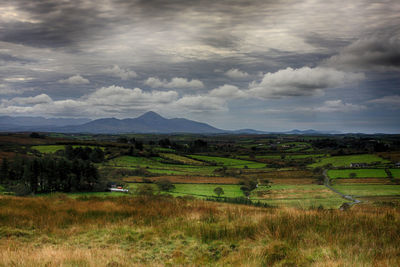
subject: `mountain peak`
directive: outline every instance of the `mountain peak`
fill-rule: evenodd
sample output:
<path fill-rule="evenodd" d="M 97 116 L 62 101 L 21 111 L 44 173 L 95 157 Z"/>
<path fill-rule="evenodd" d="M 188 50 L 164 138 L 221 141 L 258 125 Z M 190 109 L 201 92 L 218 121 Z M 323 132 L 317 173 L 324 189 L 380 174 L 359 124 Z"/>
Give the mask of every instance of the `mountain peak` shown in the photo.
<path fill-rule="evenodd" d="M 157 113 L 152 111 L 149 111 L 145 113 L 137 118 L 138 119 L 154 120 L 155 119 L 166 119 Z"/>

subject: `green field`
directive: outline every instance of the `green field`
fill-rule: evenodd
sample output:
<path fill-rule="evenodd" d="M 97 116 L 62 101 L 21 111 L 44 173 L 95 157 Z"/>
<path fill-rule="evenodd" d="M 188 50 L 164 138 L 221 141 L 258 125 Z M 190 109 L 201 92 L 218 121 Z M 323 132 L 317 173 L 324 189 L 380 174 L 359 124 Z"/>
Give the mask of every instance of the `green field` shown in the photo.
<path fill-rule="evenodd" d="M 354 184 L 348 184 L 344 185 L 334 185 L 333 187 L 338 190 L 344 194 L 358 196 L 362 197 L 365 196 L 365 197 L 372 196 L 400 196 L 400 185 L 374 185 Z"/>
<path fill-rule="evenodd" d="M 222 157 L 207 156 L 201 155 L 190 155 L 190 157 L 196 159 L 225 166 L 227 167 L 236 168 L 245 168 L 246 166 L 251 169 L 256 168 L 262 168 L 266 167 L 264 163 L 260 163 L 256 162 L 237 159 L 226 158 Z"/>
<path fill-rule="evenodd" d="M 59 150 L 64 150 L 65 148 L 65 146 L 63 145 L 40 145 L 38 146 L 32 146 L 31 148 L 45 154 L 50 153 L 54 153 Z"/>
<path fill-rule="evenodd" d="M 39 145 L 37 146 L 32 146 L 31 148 L 40 152 L 41 153 L 45 154 L 54 153 L 60 150 L 64 150 L 65 149 L 65 145 Z M 94 148 L 98 147 L 99 146 L 88 146 L 76 145 L 71 146 L 74 148 L 81 147 L 89 147 L 93 149 Z M 100 149 L 104 150 L 104 147 L 99 147 Z"/>
<path fill-rule="evenodd" d="M 230 185 L 208 184 L 174 184 L 176 188 L 168 192 L 164 192 L 176 196 L 192 196 L 198 198 L 205 198 L 214 197 L 218 196 L 214 192 L 215 187 L 221 187 L 225 193 L 221 197 L 244 197 L 243 193 L 240 189 L 240 185 Z M 144 183 L 133 183 L 128 185 L 128 188 L 133 191 L 140 185 Z M 157 191 L 158 191 L 156 184 L 149 184 Z"/>
<path fill-rule="evenodd" d="M 256 192 L 261 191 L 267 189 L 265 187 L 261 186 L 252 192 L 251 197 L 252 200 L 264 202 L 271 205 L 278 206 L 287 206 L 299 208 L 304 208 L 317 207 L 321 205 L 326 208 L 338 208 L 345 200 L 343 199 L 337 194 L 328 189 L 322 185 L 272 185 L 268 194 L 260 195 Z"/>
<path fill-rule="evenodd" d="M 295 159 L 316 158 L 323 157 L 326 155 L 324 154 L 299 154 L 297 155 L 284 154 L 284 159 L 288 160 Z M 280 159 L 282 158 L 281 155 L 257 155 L 256 158 L 259 159 Z"/>
<path fill-rule="evenodd" d="M 162 161 L 166 161 L 159 157 L 154 157 L 148 158 L 142 157 L 126 156 L 122 156 L 112 160 L 107 163 L 108 166 L 122 167 L 129 168 L 144 168 L 151 173 L 160 174 L 182 175 L 186 174 L 191 175 L 214 175 L 214 170 L 218 168 L 218 166 L 205 166 L 189 165 L 166 163 Z"/>
<path fill-rule="evenodd" d="M 175 154 L 169 153 L 161 153 L 160 156 L 167 159 L 179 162 L 183 164 L 194 165 L 205 165 L 203 162 L 196 160 L 183 156 Z"/>
<path fill-rule="evenodd" d="M 384 169 L 347 169 L 345 170 L 328 170 L 327 174 L 330 178 L 334 179 L 335 178 L 350 178 L 350 173 L 354 173 L 356 174 L 355 178 L 384 178 L 388 177 Z"/>
<path fill-rule="evenodd" d="M 400 169 L 390 169 L 390 171 L 392 174 L 394 178 L 400 178 Z"/>
<path fill-rule="evenodd" d="M 349 167 L 351 163 L 367 163 L 369 164 L 375 162 L 385 163 L 389 163 L 389 161 L 381 158 L 376 155 L 370 154 L 360 154 L 360 155 L 338 156 L 329 157 L 320 159 L 318 162 L 308 165 L 310 167 L 318 167 L 323 166 L 327 164 L 331 164 L 335 167 Z"/>

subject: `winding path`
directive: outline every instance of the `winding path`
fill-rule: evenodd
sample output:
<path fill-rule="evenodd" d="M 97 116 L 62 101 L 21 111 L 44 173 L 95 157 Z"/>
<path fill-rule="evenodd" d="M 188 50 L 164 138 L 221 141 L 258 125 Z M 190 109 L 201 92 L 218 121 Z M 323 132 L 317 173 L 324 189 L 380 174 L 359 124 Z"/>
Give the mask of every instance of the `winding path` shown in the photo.
<path fill-rule="evenodd" d="M 352 202 L 346 202 L 349 206 L 357 204 L 362 202 L 361 201 L 352 197 L 351 195 L 346 195 L 342 193 L 336 189 L 331 186 L 329 178 L 327 174 L 327 170 L 325 168 L 323 171 L 324 181 L 324 185 L 329 189 L 334 192 L 338 194 L 343 198 Z"/>

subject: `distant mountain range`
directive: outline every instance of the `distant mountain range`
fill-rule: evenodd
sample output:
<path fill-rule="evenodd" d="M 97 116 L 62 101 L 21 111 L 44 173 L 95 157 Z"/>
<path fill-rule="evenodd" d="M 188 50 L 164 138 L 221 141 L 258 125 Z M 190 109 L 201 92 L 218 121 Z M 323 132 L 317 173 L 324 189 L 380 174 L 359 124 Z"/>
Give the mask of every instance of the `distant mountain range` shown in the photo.
<path fill-rule="evenodd" d="M 135 133 L 187 133 L 210 134 L 269 134 L 278 132 L 268 132 L 249 129 L 243 129 L 231 131 L 216 128 L 208 124 L 194 121 L 182 118 L 167 119 L 154 112 L 150 111 L 136 118 L 119 119 L 113 118 L 105 118 L 93 120 L 87 119 L 76 119 L 54 118 L 48 119 L 41 117 L 20 117 L 0 116 L 0 131 L 5 132 L 35 131 L 42 132 L 79 133 L 106 134 Z M 294 130 L 287 132 L 281 132 L 281 134 L 297 134 L 301 135 L 306 134 L 310 135 L 327 134 L 336 134 L 341 133 L 336 131 L 330 132 L 321 132 L 313 130 Z"/>

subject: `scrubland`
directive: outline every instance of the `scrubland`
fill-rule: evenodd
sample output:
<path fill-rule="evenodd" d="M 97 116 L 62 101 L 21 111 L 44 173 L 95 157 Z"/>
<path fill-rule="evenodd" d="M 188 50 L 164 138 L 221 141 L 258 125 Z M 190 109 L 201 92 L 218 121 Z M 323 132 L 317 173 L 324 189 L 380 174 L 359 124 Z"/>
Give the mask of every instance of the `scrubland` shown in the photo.
<path fill-rule="evenodd" d="M 62 193 L 45 197 L 24 197 L 0 196 L 0 266 L 140 266 L 144 265 L 157 266 L 232 266 L 400 266 L 400 206 L 385 206 L 374 204 L 360 204 L 346 211 L 320 209 L 266 208 L 210 202 L 200 200 L 159 196 L 115 197 L 101 198 L 84 196 L 73 200 Z"/>

